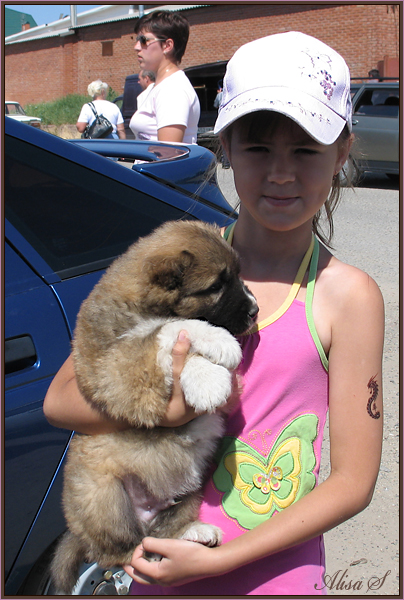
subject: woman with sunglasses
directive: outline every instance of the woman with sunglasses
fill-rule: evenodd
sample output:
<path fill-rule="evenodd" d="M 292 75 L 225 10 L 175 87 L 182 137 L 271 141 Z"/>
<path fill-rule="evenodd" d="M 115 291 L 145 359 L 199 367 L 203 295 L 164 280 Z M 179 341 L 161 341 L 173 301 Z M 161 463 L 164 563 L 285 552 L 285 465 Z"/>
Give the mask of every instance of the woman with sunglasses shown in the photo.
<path fill-rule="evenodd" d="M 140 67 L 143 71 L 153 71 L 156 76 L 154 87 L 141 107 L 134 114 L 130 123 L 130 127 L 137 139 L 142 140 L 195 143 L 197 139 L 197 129 L 200 113 L 200 104 L 194 89 L 186 76 L 179 66 L 187 45 L 189 34 L 189 24 L 186 18 L 177 12 L 157 10 L 140 18 L 135 27 L 136 41 L 134 48 L 137 53 Z"/>

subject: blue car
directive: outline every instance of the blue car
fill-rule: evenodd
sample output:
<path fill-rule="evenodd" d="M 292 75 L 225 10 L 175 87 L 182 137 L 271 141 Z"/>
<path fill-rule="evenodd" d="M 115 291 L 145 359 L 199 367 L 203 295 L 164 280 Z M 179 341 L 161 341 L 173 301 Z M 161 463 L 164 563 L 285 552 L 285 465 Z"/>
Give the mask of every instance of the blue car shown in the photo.
<path fill-rule="evenodd" d="M 5 231 L 5 337 L 4 538 L 3 569 L 6 595 L 51 595 L 48 568 L 56 541 L 66 528 L 61 508 L 62 474 L 64 459 L 73 432 L 51 427 L 43 416 L 42 403 L 51 380 L 70 352 L 70 344 L 79 307 L 110 263 L 140 236 L 144 236 L 166 220 L 185 219 L 200 219 L 223 226 L 233 221 L 233 210 L 220 193 L 214 177 L 206 177 L 216 158 L 208 150 L 195 146 L 112 140 L 89 140 L 67 141 L 5 117 L 4 163 Z M 81 577 L 75 589 L 76 595 L 122 595 L 127 593 L 128 583 L 122 570 L 117 569 L 105 573 L 96 565 L 83 564 Z"/>

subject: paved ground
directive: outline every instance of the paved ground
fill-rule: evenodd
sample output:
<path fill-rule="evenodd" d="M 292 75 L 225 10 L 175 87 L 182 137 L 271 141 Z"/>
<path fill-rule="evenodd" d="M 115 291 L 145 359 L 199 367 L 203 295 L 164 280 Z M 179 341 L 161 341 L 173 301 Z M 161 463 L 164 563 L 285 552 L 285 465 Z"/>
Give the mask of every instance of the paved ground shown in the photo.
<path fill-rule="evenodd" d="M 328 594 L 352 596 L 378 595 L 391 597 L 400 594 L 399 585 L 399 409 L 399 198 L 398 183 L 385 178 L 378 178 L 369 176 L 354 190 L 344 190 L 344 197 L 335 215 L 334 253 L 337 257 L 366 271 L 376 280 L 384 296 L 386 311 L 386 332 L 384 356 L 384 445 L 380 473 L 372 502 L 365 511 L 325 535 L 327 558 Z M 237 199 L 232 180 L 232 170 L 222 170 L 220 166 L 217 173 L 219 184 L 224 194 L 234 207 Z M 329 441 L 328 429 L 325 433 L 323 448 L 323 462 L 320 476 L 323 480 L 329 472 Z"/>

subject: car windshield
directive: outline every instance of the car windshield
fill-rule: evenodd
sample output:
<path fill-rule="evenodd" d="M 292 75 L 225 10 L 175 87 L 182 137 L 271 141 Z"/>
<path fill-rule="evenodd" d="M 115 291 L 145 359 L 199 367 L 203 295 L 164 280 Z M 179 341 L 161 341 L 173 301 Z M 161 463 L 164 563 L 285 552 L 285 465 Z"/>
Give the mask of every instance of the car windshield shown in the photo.
<path fill-rule="evenodd" d="M 6 114 L 13 115 L 24 115 L 26 114 L 20 104 L 16 103 L 6 103 Z"/>
<path fill-rule="evenodd" d="M 7 141 L 4 173 L 5 215 L 50 266 L 62 279 L 105 267 L 139 237 L 147 234 L 166 220 L 194 217 L 158 199 L 103 175 L 37 147 L 33 150 L 31 145 L 11 137 Z"/>

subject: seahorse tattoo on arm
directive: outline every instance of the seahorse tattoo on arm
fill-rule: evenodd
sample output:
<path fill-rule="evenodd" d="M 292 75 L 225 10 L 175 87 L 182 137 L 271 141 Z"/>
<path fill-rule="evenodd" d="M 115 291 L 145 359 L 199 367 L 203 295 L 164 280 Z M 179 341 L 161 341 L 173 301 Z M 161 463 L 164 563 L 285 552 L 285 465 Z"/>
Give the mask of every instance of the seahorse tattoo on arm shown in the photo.
<path fill-rule="evenodd" d="M 367 403 L 367 411 L 370 416 L 375 419 L 380 419 L 380 413 L 377 409 L 376 405 L 376 401 L 379 392 L 379 388 L 378 384 L 376 380 L 376 376 L 374 376 L 368 382 L 367 386 L 371 393 L 371 395 Z"/>

